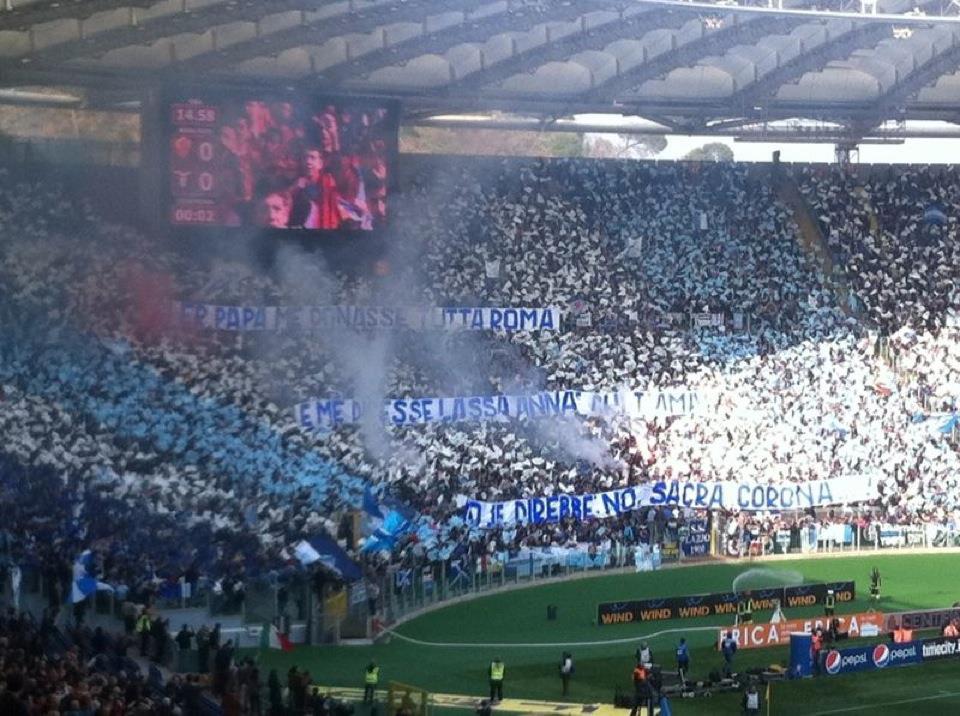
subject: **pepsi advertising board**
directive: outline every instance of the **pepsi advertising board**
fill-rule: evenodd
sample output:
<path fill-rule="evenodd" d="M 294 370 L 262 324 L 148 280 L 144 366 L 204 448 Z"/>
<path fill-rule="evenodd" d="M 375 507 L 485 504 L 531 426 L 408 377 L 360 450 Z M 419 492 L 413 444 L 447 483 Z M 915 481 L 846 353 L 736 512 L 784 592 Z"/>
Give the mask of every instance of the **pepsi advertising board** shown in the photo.
<path fill-rule="evenodd" d="M 742 595 L 732 592 L 602 603 L 598 604 L 597 625 L 608 625 L 677 619 L 696 618 L 736 614 L 737 602 Z M 833 590 L 838 603 L 854 601 L 855 593 L 855 582 L 822 583 L 783 588 L 753 590 L 749 593 L 756 611 L 772 611 L 777 601 L 785 607 L 809 606 L 823 603 L 828 590 Z"/>
<path fill-rule="evenodd" d="M 834 675 L 889 668 L 917 664 L 924 660 L 921 641 L 913 641 L 899 644 L 890 644 L 884 643 L 868 646 L 828 651 L 823 658 L 822 672 L 827 675 Z"/>

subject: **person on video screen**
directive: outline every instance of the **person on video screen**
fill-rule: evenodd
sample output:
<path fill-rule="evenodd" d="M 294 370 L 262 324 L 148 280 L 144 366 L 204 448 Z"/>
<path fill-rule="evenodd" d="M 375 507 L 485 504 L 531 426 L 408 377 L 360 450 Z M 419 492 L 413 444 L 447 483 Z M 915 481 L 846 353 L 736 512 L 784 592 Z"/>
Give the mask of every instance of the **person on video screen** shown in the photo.
<path fill-rule="evenodd" d="M 367 202 L 365 187 L 360 173 L 354 163 L 353 158 L 340 157 L 332 169 L 336 179 L 337 201 L 341 227 L 356 230 L 371 230 L 373 226 L 373 217 Z"/>
<path fill-rule="evenodd" d="M 384 150 L 381 143 L 379 150 L 375 141 L 369 151 L 360 156 L 360 168 L 362 181 L 365 188 L 368 206 L 373 217 L 374 225 L 379 226 L 385 222 L 387 210 L 386 202 L 388 173 Z"/>
<path fill-rule="evenodd" d="M 335 178 L 328 170 L 327 161 L 319 145 L 307 145 L 303 153 L 303 174 L 297 181 L 293 189 L 294 214 L 291 225 L 311 229 L 332 230 L 340 227 L 340 218 L 337 202 L 337 190 Z"/>
<path fill-rule="evenodd" d="M 291 182 L 296 179 L 300 163 L 298 157 L 288 144 L 283 141 L 282 132 L 277 128 L 270 128 L 264 134 L 264 144 L 262 152 L 263 170 L 269 172 L 272 176 L 285 179 Z"/>
<path fill-rule="evenodd" d="M 355 154 L 359 151 L 360 145 L 365 133 L 365 124 L 366 115 L 362 114 L 358 117 L 354 115 L 350 108 L 346 107 L 341 109 L 339 117 L 339 127 L 340 149 L 343 155 L 351 155 Z"/>
<path fill-rule="evenodd" d="M 269 188 L 260 193 L 261 198 L 257 200 L 255 215 L 255 219 L 258 226 L 280 229 L 289 229 L 292 205 L 292 198 L 289 191 L 279 188 Z"/>
<path fill-rule="evenodd" d="M 276 127 L 280 131 L 283 142 L 288 145 L 303 140 L 304 132 L 302 122 L 298 121 L 296 110 L 291 102 L 278 102 L 271 109 L 271 113 L 274 119 Z"/>
<path fill-rule="evenodd" d="M 321 138 L 321 146 L 325 154 L 331 154 L 340 152 L 340 139 L 339 124 L 336 109 L 333 105 L 327 105 L 322 112 L 313 117 Z"/>
<path fill-rule="evenodd" d="M 218 188 L 216 215 L 220 217 L 220 223 L 227 226 L 240 226 L 244 223 L 242 211 L 245 204 L 242 197 L 242 175 L 237 167 L 229 164 L 219 171 L 216 184 Z"/>
<path fill-rule="evenodd" d="M 241 195 L 245 201 L 250 201 L 253 197 L 256 169 L 258 158 L 253 137 L 248 120 L 245 116 L 234 116 L 229 118 L 220 129 L 220 140 L 222 145 L 233 159 L 241 177 Z"/>

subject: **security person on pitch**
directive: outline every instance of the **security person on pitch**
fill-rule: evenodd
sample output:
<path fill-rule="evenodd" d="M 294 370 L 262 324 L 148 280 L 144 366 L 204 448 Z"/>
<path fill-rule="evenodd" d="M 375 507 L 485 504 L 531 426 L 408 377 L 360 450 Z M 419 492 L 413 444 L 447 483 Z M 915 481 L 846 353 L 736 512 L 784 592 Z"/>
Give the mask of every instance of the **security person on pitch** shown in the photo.
<path fill-rule="evenodd" d="M 634 687 L 634 692 L 633 707 L 629 716 L 638 716 L 642 709 L 646 709 L 648 714 L 652 713 L 652 709 L 649 709 L 651 696 L 652 694 L 649 682 L 649 672 L 646 666 L 642 662 L 638 661 L 633 671 L 632 676 Z"/>
<path fill-rule="evenodd" d="M 681 638 L 679 644 L 676 649 L 676 655 L 678 671 L 678 676 L 681 678 L 681 682 L 685 680 L 685 676 L 689 671 L 689 666 L 690 662 L 688 645 L 686 643 L 685 638 Z"/>
<path fill-rule="evenodd" d="M 737 642 L 733 637 L 732 632 L 728 631 L 721 644 L 721 650 L 724 659 L 723 672 L 724 677 L 728 678 L 732 676 L 733 660 L 738 647 Z"/>
<path fill-rule="evenodd" d="M 505 672 L 505 666 L 499 655 L 492 660 L 489 669 L 490 695 L 490 701 L 497 703 L 501 702 L 503 698 L 503 683 Z"/>
<path fill-rule="evenodd" d="M 824 612 L 825 616 L 831 617 L 834 615 L 835 607 L 835 594 L 833 589 L 828 589 L 824 601 Z"/>
<path fill-rule="evenodd" d="M 882 585 L 881 577 L 878 569 L 874 567 L 871 573 L 870 584 L 870 597 L 872 601 L 878 601 L 880 597 L 880 589 Z"/>
<path fill-rule="evenodd" d="M 562 685 L 562 695 L 567 697 L 568 693 L 570 680 L 574 672 L 574 666 L 571 652 L 563 652 L 559 668 Z"/>
<path fill-rule="evenodd" d="M 368 665 L 364 675 L 364 692 L 363 703 L 373 703 L 375 699 L 375 691 L 379 681 L 379 667 L 372 660 Z"/>
<path fill-rule="evenodd" d="M 760 712 L 760 695 L 755 684 L 751 684 L 744 693 L 742 699 L 743 713 L 747 716 L 759 716 Z"/>

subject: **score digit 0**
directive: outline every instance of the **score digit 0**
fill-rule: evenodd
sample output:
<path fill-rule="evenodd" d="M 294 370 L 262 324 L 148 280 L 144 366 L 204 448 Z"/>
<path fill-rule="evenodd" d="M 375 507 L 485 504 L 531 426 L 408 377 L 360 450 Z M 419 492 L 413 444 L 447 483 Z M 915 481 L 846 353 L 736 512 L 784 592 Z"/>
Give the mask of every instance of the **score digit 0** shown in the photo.
<path fill-rule="evenodd" d="M 201 172 L 198 177 L 198 183 L 201 190 L 205 192 L 209 192 L 213 190 L 214 184 L 214 178 L 212 174 L 208 172 Z"/>
<path fill-rule="evenodd" d="M 214 154 L 214 148 L 211 142 L 204 142 L 199 144 L 198 149 L 198 154 L 201 160 L 205 162 L 209 162 L 212 161 Z"/>

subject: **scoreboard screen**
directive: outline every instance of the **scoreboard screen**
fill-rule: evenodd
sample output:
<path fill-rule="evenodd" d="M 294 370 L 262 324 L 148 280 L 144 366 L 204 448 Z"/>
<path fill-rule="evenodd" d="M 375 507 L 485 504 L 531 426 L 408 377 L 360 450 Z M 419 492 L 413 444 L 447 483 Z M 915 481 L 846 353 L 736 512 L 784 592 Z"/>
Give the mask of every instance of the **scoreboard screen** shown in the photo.
<path fill-rule="evenodd" d="M 171 224 L 182 227 L 252 227 L 313 232 L 372 232 L 384 226 L 389 216 L 388 197 L 395 167 L 397 147 L 397 109 L 395 103 L 371 100 L 318 98 L 260 92 L 212 93 L 190 92 L 170 93 L 163 102 L 167 140 L 168 217 Z"/>

